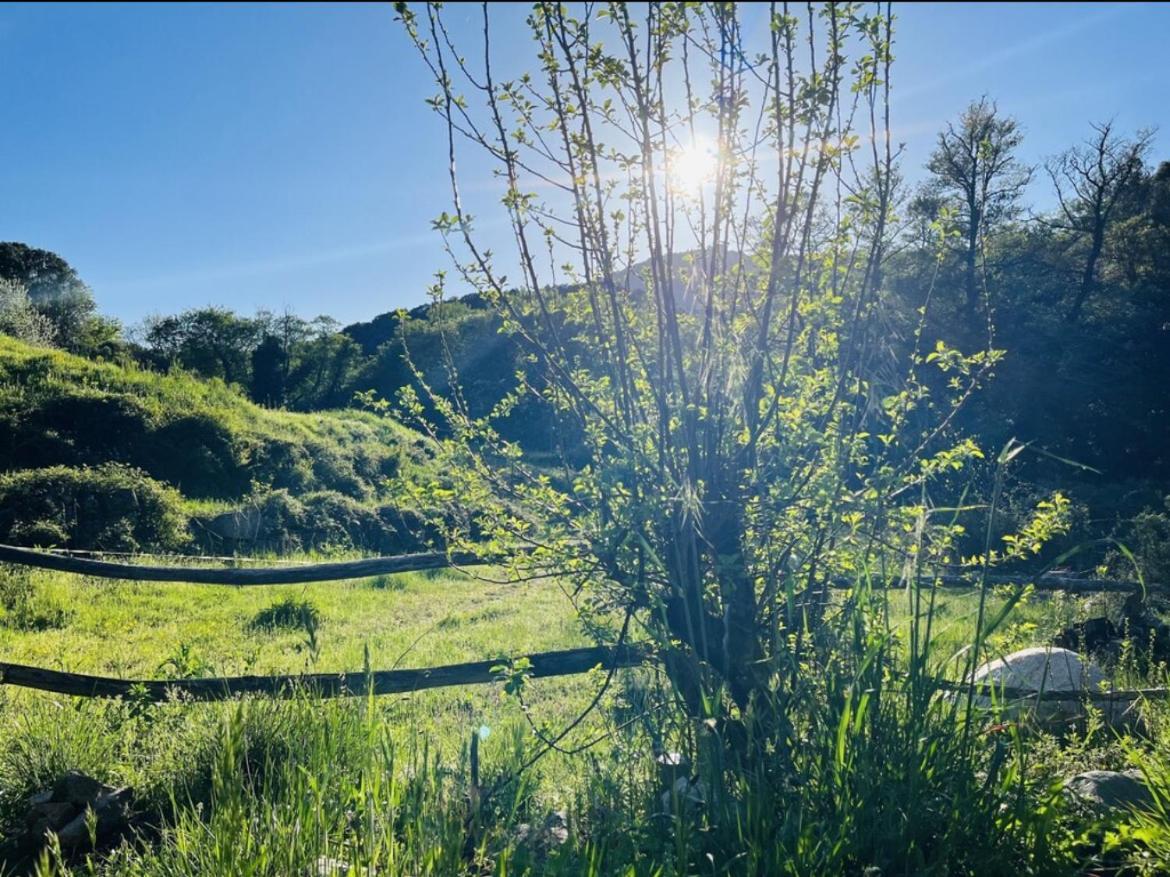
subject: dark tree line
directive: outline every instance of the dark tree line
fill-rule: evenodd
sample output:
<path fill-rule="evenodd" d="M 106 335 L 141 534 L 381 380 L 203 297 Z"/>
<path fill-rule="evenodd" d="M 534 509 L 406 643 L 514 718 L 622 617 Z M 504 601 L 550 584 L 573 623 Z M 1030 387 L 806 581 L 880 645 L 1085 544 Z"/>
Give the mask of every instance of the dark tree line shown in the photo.
<path fill-rule="evenodd" d="M 890 312 L 908 325 L 917 308 L 929 307 L 928 331 L 936 338 L 962 339 L 969 350 L 989 345 L 1005 352 L 994 379 L 958 417 L 957 426 L 976 437 L 992 453 L 1012 437 L 1032 443 L 1037 452 L 1022 459 L 1019 479 L 1036 491 L 1065 487 L 1083 505 L 1092 534 L 1116 532 L 1117 520 L 1160 505 L 1170 486 L 1170 164 L 1149 162 L 1150 131 L 1125 136 L 1110 121 L 1090 126 L 1084 141 L 1045 162 L 1042 179 L 1056 206 L 1038 215 L 1021 202 L 1033 170 L 1019 162 L 1020 127 L 983 99 L 945 129 L 929 162 L 930 178 L 907 207 L 907 242 L 886 267 Z"/>

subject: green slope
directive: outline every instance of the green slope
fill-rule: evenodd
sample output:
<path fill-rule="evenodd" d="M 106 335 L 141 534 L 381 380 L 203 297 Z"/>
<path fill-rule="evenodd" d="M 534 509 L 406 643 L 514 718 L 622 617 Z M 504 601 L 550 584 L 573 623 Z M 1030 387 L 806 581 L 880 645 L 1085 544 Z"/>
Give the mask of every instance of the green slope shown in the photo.
<path fill-rule="evenodd" d="M 56 506 L 78 505 L 79 499 L 59 486 L 74 472 L 92 488 L 92 467 L 99 467 L 123 488 L 134 490 L 129 473 L 177 490 L 185 514 L 205 513 L 278 500 L 281 508 L 270 512 L 290 519 L 294 529 L 304 523 L 304 502 L 326 507 L 325 518 L 366 517 L 363 526 L 376 526 L 370 516 L 385 504 L 395 479 L 427 476 L 431 470 L 426 439 L 390 419 L 352 410 L 306 414 L 267 409 L 250 402 L 235 388 L 182 373 L 160 374 L 131 366 L 91 361 L 59 351 L 33 347 L 0 335 L 0 509 L 0 519 L 63 514 L 60 509 L 19 511 L 19 500 L 53 473 Z M 324 533 L 295 547 L 307 547 L 329 540 Z M 67 520 L 61 527 L 73 536 L 75 529 Z M 329 529 L 330 520 L 318 521 L 316 529 Z M 0 537 L 7 535 L 0 520 Z"/>

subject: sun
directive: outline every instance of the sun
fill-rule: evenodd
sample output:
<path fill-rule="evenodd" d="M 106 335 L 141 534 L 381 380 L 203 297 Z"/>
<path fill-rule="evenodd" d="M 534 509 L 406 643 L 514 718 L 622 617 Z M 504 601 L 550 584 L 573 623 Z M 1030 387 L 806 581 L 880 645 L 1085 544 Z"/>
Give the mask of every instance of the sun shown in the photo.
<path fill-rule="evenodd" d="M 688 194 L 696 194 L 707 184 L 715 179 L 719 158 L 715 144 L 708 140 L 698 139 L 678 149 L 672 153 L 669 160 L 670 184 L 677 191 Z"/>

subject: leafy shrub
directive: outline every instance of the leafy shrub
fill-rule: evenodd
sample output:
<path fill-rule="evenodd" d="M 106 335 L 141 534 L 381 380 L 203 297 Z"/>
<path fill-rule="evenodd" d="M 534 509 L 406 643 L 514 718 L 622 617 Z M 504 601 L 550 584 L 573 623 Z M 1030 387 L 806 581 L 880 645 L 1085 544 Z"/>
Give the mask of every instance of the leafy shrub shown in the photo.
<path fill-rule="evenodd" d="M 248 455 L 240 436 L 229 427 L 224 418 L 204 411 L 179 417 L 159 426 L 147 440 L 146 448 L 153 449 L 144 460 L 145 467 L 155 476 L 176 486 L 186 495 L 196 497 L 235 497 L 247 492 L 252 476 L 249 465 Z"/>
<path fill-rule="evenodd" d="M 16 281 L 0 277 L 0 332 L 15 337 L 32 344 L 50 344 L 53 336 L 53 327 L 50 321 L 36 309 L 30 298 L 24 285 Z"/>
<path fill-rule="evenodd" d="M 58 466 L 20 471 L 0 477 L 0 540 L 18 544 L 124 551 L 179 548 L 189 540 L 179 492 L 134 469 L 120 464 L 106 464 L 95 468 Z"/>
<path fill-rule="evenodd" d="M 152 414 L 145 402 L 132 396 L 118 395 L 82 387 L 67 388 L 45 400 L 31 413 L 25 429 L 60 437 L 69 453 L 65 460 L 47 459 L 37 465 L 49 465 L 62 462 L 78 464 L 111 460 L 133 462 L 133 452 L 128 449 L 148 445 Z"/>
<path fill-rule="evenodd" d="M 390 505 L 372 509 L 336 492 L 322 491 L 305 496 L 302 501 L 306 510 L 306 535 L 312 546 L 340 545 L 387 554 L 418 550 L 423 544 L 423 524 L 418 516 Z"/>
<path fill-rule="evenodd" d="M 1147 582 L 1163 584 L 1170 583 L 1170 495 L 1165 500 L 1165 510 L 1160 512 L 1149 508 L 1135 516 L 1128 524 L 1123 540 L 1135 556 Z"/>

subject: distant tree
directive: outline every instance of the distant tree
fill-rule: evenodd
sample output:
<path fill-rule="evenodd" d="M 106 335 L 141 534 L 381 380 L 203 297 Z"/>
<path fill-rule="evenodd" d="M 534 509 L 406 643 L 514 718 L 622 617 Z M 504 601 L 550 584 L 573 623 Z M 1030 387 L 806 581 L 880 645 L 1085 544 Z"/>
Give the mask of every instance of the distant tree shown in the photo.
<path fill-rule="evenodd" d="M 1132 139 L 1118 137 L 1111 121 L 1092 125 L 1094 133 L 1085 143 L 1070 148 L 1047 163 L 1046 168 L 1055 188 L 1060 210 L 1060 225 L 1075 236 L 1088 241 L 1079 283 L 1067 319 L 1075 322 L 1098 283 L 1097 271 L 1109 228 L 1115 217 L 1119 201 L 1127 190 L 1142 175 L 1142 161 L 1152 138 L 1152 131 L 1141 131 Z"/>
<path fill-rule="evenodd" d="M 41 345 L 51 344 L 54 334 L 52 323 L 34 306 L 23 284 L 13 280 L 0 278 L 0 332 L 26 342 Z"/>
<path fill-rule="evenodd" d="M 352 395 L 349 388 L 363 360 L 360 345 L 346 335 L 333 331 L 320 333 L 302 345 L 298 352 L 297 362 L 292 373 L 289 394 L 289 404 L 298 410 L 343 407 Z"/>
<path fill-rule="evenodd" d="M 225 308 L 208 307 L 187 311 L 175 316 L 149 318 L 145 324 L 145 343 L 157 362 L 162 365 L 179 365 L 205 377 L 218 377 L 229 383 L 250 385 L 252 352 L 258 343 L 260 334 L 258 322 L 238 315 Z"/>
<path fill-rule="evenodd" d="M 967 311 L 974 314 L 978 303 L 977 262 L 982 240 L 989 231 L 1016 214 L 1019 198 L 1031 178 L 1031 170 L 1016 159 L 1015 152 L 1024 137 L 1015 119 L 1000 115 L 995 103 L 984 97 L 970 105 L 960 116 L 957 124 L 949 123 L 939 135 L 937 145 L 926 166 L 932 176 L 927 190 L 943 197 L 954 210 L 954 221 L 961 245 Z"/>
<path fill-rule="evenodd" d="M 253 400 L 261 404 L 273 407 L 283 407 L 285 403 L 288 372 L 288 355 L 280 338 L 271 334 L 265 334 L 259 345 L 251 353 L 252 375 L 250 394 Z"/>
<path fill-rule="evenodd" d="M 68 262 L 55 253 L 16 242 L 0 242 L 0 278 L 17 282 L 25 288 L 32 303 L 52 324 L 54 344 L 79 352 L 85 352 L 88 324 L 94 318 L 96 307 L 91 291 Z"/>

